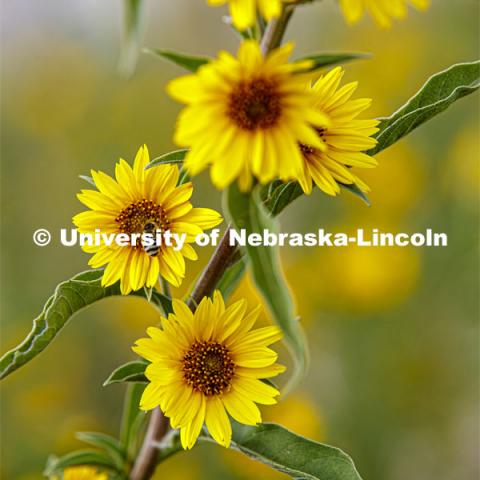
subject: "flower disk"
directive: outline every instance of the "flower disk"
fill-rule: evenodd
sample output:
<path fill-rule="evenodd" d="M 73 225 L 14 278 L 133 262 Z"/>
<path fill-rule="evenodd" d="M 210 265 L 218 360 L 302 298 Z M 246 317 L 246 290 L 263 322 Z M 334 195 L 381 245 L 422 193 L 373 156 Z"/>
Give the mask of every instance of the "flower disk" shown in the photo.
<path fill-rule="evenodd" d="M 392 19 L 404 19 L 407 14 L 407 6 L 411 5 L 420 10 L 426 10 L 429 6 L 431 0 L 339 0 L 346 19 L 349 24 L 353 24 L 358 22 L 366 11 L 372 16 L 377 25 L 383 28 L 390 28 L 392 24 Z"/>
<path fill-rule="evenodd" d="M 256 21 L 257 8 L 265 20 L 270 20 L 279 16 L 282 8 L 282 0 L 207 0 L 210 5 L 217 6 L 223 5 L 229 2 L 230 13 L 233 25 L 239 30 L 242 31 L 255 25 Z"/>
<path fill-rule="evenodd" d="M 201 67 L 196 74 L 184 76 L 174 80 L 169 84 L 168 91 L 173 97 L 187 106 L 179 115 L 175 137 L 176 144 L 191 148 L 185 160 L 185 166 L 193 176 L 211 164 L 211 181 L 221 190 L 238 178 L 241 190 L 248 190 L 252 183 L 252 174 L 264 184 L 276 178 L 287 180 L 300 178 L 303 170 L 303 162 L 299 144 L 304 143 L 321 148 L 322 143 L 316 134 L 315 128 L 328 126 L 328 118 L 312 106 L 311 93 L 305 86 L 312 74 L 300 74 L 311 66 L 311 62 L 286 63 L 293 47 L 289 44 L 277 49 L 264 58 L 257 43 L 253 41 L 246 41 L 241 44 L 237 58 L 223 51 L 217 59 Z"/>
<path fill-rule="evenodd" d="M 352 172 L 350 167 L 371 168 L 377 165 L 376 160 L 363 152 L 367 151 L 375 146 L 377 142 L 371 136 L 378 131 L 377 126 L 379 122 L 375 120 L 362 120 L 355 118 L 372 103 L 370 99 L 361 99 L 351 100 L 352 95 L 357 87 L 357 82 L 347 84 L 339 89 L 339 85 L 344 73 L 343 68 L 337 67 L 321 78 L 310 88 L 313 93 L 313 107 L 329 118 L 329 127 L 317 128 L 317 135 L 321 142 L 321 148 L 307 144 L 301 144 L 301 149 L 304 161 L 304 177 L 299 181 L 305 193 L 311 193 L 313 181 L 323 192 L 333 196 L 340 192 L 339 183 L 350 185 L 355 184 L 364 192 L 370 191 L 368 187 Z"/>
<path fill-rule="evenodd" d="M 192 183 L 187 183 L 177 187 L 179 172 L 176 165 L 161 165 L 145 170 L 149 162 L 148 149 L 144 146 L 139 149 L 135 159 L 133 169 L 122 158 L 116 166 L 114 179 L 102 172 L 91 171 L 92 177 L 99 191 L 82 190 L 77 199 L 91 209 L 74 216 L 73 221 L 80 233 L 94 234 L 97 229 L 103 234 L 138 234 L 149 233 L 155 236 L 158 230 L 161 241 L 167 233 L 180 235 L 185 234 L 185 243 L 180 250 L 162 240 L 158 250 L 151 254 L 147 253 L 139 238 L 135 245 L 120 246 L 115 243 L 81 247 L 87 252 L 94 254 L 89 263 L 94 269 L 107 264 L 102 280 L 102 286 L 114 285 L 119 279 L 122 295 L 145 286 L 152 287 L 157 283 L 159 275 L 177 287 L 185 276 L 185 258 L 196 261 L 197 257 L 190 243 L 194 242 L 198 234 L 221 223 L 222 219 L 217 212 L 204 208 L 193 208 L 190 199 L 193 190 Z"/>
<path fill-rule="evenodd" d="M 261 380 L 273 377 L 284 371 L 285 367 L 275 363 L 278 355 L 267 346 L 281 339 L 282 333 L 278 327 L 272 326 L 251 330 L 258 316 L 260 307 L 245 315 L 246 303 L 243 299 L 226 308 L 221 294 L 217 290 L 212 300 L 206 297 L 202 300 L 194 314 L 182 301 L 173 300 L 173 313 L 162 319 L 162 329 L 150 327 L 147 331 L 149 337 L 138 340 L 133 348 L 136 353 L 151 362 L 145 372 L 149 382 L 142 396 L 140 407 L 146 411 L 159 406 L 170 421 L 173 428 L 179 428 L 182 447 L 188 449 L 193 447 L 205 422 L 211 436 L 220 444 L 226 447 L 230 445 L 232 430 L 228 414 L 240 423 L 254 426 L 262 420 L 256 403 L 268 405 L 275 404 L 279 391 Z"/>

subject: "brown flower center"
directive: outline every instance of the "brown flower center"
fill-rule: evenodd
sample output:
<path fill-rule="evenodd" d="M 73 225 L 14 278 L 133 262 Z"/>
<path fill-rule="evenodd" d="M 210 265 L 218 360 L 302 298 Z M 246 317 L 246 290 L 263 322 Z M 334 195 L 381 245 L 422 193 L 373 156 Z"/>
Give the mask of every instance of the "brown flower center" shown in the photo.
<path fill-rule="evenodd" d="M 278 90 L 277 82 L 262 78 L 258 78 L 248 81 L 243 81 L 238 84 L 230 95 L 228 107 L 228 116 L 242 129 L 252 131 L 258 129 L 267 129 L 272 127 L 277 124 L 282 112 L 282 96 Z"/>
<path fill-rule="evenodd" d="M 183 375 L 185 382 L 195 390 L 200 392 L 206 396 L 211 396 L 220 394 L 229 388 L 235 371 L 235 366 L 232 360 L 228 349 L 222 344 L 216 342 L 196 341 L 190 348 L 183 358 Z"/>
<path fill-rule="evenodd" d="M 130 235 L 137 233 L 138 234 L 147 233 L 155 235 L 157 230 L 164 231 L 169 230 L 169 221 L 162 206 L 150 200 L 144 199 L 131 204 L 120 212 L 115 220 L 121 233 L 126 233 Z M 140 237 L 137 241 L 136 248 L 143 248 Z"/>
<path fill-rule="evenodd" d="M 300 143 L 299 146 L 304 158 L 308 160 L 309 156 L 315 155 L 318 153 L 318 149 L 314 147 L 304 144 Z M 316 128 L 318 135 L 323 142 L 325 142 L 324 135 L 325 137 L 326 132 L 326 128 L 325 128 L 319 127 L 321 128 Z"/>

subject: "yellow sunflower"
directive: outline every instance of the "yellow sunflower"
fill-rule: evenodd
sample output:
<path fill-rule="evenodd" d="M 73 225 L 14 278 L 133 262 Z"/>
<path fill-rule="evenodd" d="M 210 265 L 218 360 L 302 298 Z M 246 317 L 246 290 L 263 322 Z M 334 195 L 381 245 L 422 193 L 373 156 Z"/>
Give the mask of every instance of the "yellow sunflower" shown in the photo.
<path fill-rule="evenodd" d="M 108 480 L 109 476 L 105 473 L 102 473 L 97 470 L 97 468 L 90 466 L 73 466 L 65 469 L 63 473 L 63 480 Z M 54 480 L 59 480 L 59 477 L 54 477 Z"/>
<path fill-rule="evenodd" d="M 194 313 L 181 301 L 173 300 L 174 313 L 169 315 L 168 319 L 162 318 L 162 329 L 150 327 L 147 332 L 150 337 L 138 340 L 132 350 L 152 363 L 146 368 L 146 375 L 150 382 L 147 386 L 141 399 L 140 406 L 143 410 L 151 410 L 159 406 L 166 416 L 170 418 L 171 426 L 180 429 L 181 444 L 185 450 L 193 447 L 204 423 L 214 440 L 226 447 L 230 445 L 232 430 L 228 414 L 240 423 L 254 425 L 261 423 L 261 415 L 256 403 L 268 405 L 276 403 L 275 397 L 279 395 L 277 389 L 265 383 L 261 380 L 273 377 L 284 371 L 285 367 L 275 363 L 278 355 L 267 346 L 281 339 L 282 333 L 278 327 L 272 326 L 251 330 L 260 311 L 260 306 L 246 315 L 246 300 L 240 300 L 226 308 L 221 294 L 216 290 L 211 300 L 205 296 Z"/>
<path fill-rule="evenodd" d="M 265 20 L 270 20 L 280 15 L 282 7 L 282 0 L 207 0 L 210 5 L 215 6 L 220 6 L 228 3 L 233 25 L 239 30 L 244 30 L 256 24 L 257 8 Z"/>
<path fill-rule="evenodd" d="M 175 242 L 175 237 L 171 236 L 170 246 L 163 240 L 159 248 L 147 253 L 140 240 L 133 246 L 119 246 L 114 242 L 108 247 L 105 242 L 98 246 L 83 245 L 84 252 L 95 253 L 88 263 L 95 269 L 107 264 L 102 279 L 102 285 L 107 286 L 114 284 L 119 280 L 122 294 L 127 294 L 144 286 L 151 287 L 155 285 L 160 275 L 176 287 L 180 284 L 185 275 L 185 259 L 196 260 L 197 256 L 190 243 L 195 241 L 196 235 L 219 224 L 222 220 L 221 216 L 213 210 L 204 208 L 193 208 L 190 199 L 193 188 L 191 182 L 177 187 L 179 172 L 176 165 L 167 164 L 158 166 L 145 170 L 149 162 L 148 147 L 144 146 L 139 149 L 135 159 L 133 169 L 123 158 L 116 164 L 115 179 L 102 172 L 91 171 L 92 177 L 98 190 L 82 190 L 77 198 L 90 209 L 74 216 L 73 221 L 79 232 L 93 234 L 98 230 L 103 234 L 142 234 L 150 228 L 160 231 L 161 235 L 184 234 L 185 242 L 183 246 Z"/>
<path fill-rule="evenodd" d="M 392 19 L 404 19 L 407 14 L 408 5 L 411 5 L 420 10 L 426 10 L 429 6 L 431 0 L 339 0 L 347 22 L 351 24 L 358 22 L 366 11 L 370 14 L 378 25 L 383 28 L 387 28 L 391 27 Z"/>
<path fill-rule="evenodd" d="M 311 88 L 314 107 L 329 118 L 329 126 L 317 128 L 317 134 L 321 142 L 321 147 L 305 144 L 301 144 L 304 162 L 304 175 L 300 181 L 304 193 L 311 194 L 313 181 L 323 192 L 333 196 L 340 192 L 338 182 L 350 185 L 355 184 L 363 191 L 369 191 L 368 187 L 353 173 L 350 167 L 371 168 L 377 165 L 376 160 L 364 152 L 375 146 L 377 142 L 371 136 L 378 131 L 378 120 L 363 120 L 355 118 L 371 105 L 371 100 L 366 98 L 352 100 L 351 97 L 357 87 L 357 82 L 353 82 L 338 88 L 344 73 L 342 67 L 337 67 L 319 79 Z"/>
<path fill-rule="evenodd" d="M 179 115 L 175 136 L 176 144 L 191 148 L 185 160 L 185 166 L 193 176 L 211 164 L 211 181 L 221 190 L 235 179 L 239 178 L 239 187 L 244 191 L 250 188 L 253 174 L 263 184 L 275 178 L 286 180 L 298 178 L 304 168 L 299 144 L 303 143 L 322 148 L 322 143 L 314 128 L 327 126 L 329 120 L 319 110 L 312 107 L 311 92 L 306 89 L 306 75 L 297 73 L 310 66 L 311 62 L 286 63 L 293 47 L 290 43 L 264 57 L 256 41 L 245 41 L 240 46 L 237 59 L 225 51 L 220 53 L 218 59 L 200 68 L 197 73 L 173 80 L 167 88 L 172 97 L 188 105 Z"/>

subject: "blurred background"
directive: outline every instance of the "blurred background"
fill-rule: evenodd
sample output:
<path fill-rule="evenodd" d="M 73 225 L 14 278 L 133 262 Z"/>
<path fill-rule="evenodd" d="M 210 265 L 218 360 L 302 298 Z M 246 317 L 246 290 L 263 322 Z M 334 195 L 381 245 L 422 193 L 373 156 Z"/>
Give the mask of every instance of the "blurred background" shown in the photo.
<path fill-rule="evenodd" d="M 478 97 L 471 96 L 378 157 L 380 167 L 359 174 L 372 188 L 370 208 L 346 192 L 334 200 L 318 192 L 293 204 L 281 218 L 284 231 L 351 230 L 360 227 L 412 232 L 429 228 L 449 234 L 449 247 L 444 249 L 329 248 L 282 249 L 282 259 L 309 339 L 312 355 L 311 371 L 298 392 L 277 406 L 264 409 L 265 419 L 280 422 L 300 434 L 338 446 L 351 455 L 363 477 L 370 480 L 472 480 L 478 477 L 478 352 L 478 200 L 479 176 Z M 179 106 L 165 95 L 165 83 L 183 71 L 152 56 L 141 55 L 136 73 L 129 80 L 117 74 L 123 15 L 121 1 L 2 0 L 1 145 L 2 167 L 2 353 L 20 342 L 58 283 L 87 268 L 88 256 L 78 249 L 52 245 L 41 249 L 32 243 L 32 232 L 41 227 L 56 231 L 71 224 L 71 216 L 84 209 L 74 196 L 87 185 L 77 177 L 93 168 L 112 173 L 119 155 L 131 162 L 139 145 L 146 142 L 153 156 L 172 150 L 171 138 Z M 113 298 L 101 302 L 78 314 L 43 354 L 2 382 L 1 479 L 39 480 L 49 453 L 63 454 L 82 445 L 74 438 L 74 431 L 95 430 L 117 434 L 124 386 L 100 386 L 113 368 L 135 357 L 129 347 L 159 318 L 142 299 Z M 427 13 L 410 12 L 409 19 L 383 32 L 366 19 L 359 25 L 348 29 L 334 0 L 327 0 L 299 9 L 286 36 L 296 40 L 298 55 L 319 51 L 372 51 L 373 59 L 347 65 L 346 80 L 360 80 L 358 94 L 375 99 L 369 116 L 388 115 L 410 97 L 429 75 L 457 62 L 474 60 L 478 55 L 478 2 L 471 0 L 435 0 Z M 235 52 L 238 39 L 220 19 L 226 10 L 208 8 L 203 0 L 147 1 L 147 31 L 142 45 L 213 56 L 221 47 Z M 223 479 L 279 479 L 287 477 L 212 444 L 175 456 L 159 467 L 156 477 L 180 480 Z M 219 197 L 205 174 L 196 179 L 195 204 L 219 208 Z M 199 272 L 211 252 L 201 248 L 199 262 L 191 263 L 181 295 Z M 233 296 L 247 296 L 252 306 L 259 301 L 248 278 Z"/>

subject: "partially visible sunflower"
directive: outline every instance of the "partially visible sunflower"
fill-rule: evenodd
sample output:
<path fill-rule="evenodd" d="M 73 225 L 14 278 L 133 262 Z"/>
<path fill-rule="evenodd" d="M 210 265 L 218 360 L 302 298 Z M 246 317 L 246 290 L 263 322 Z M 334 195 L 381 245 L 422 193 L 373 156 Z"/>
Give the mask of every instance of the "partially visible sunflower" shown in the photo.
<path fill-rule="evenodd" d="M 103 473 L 98 471 L 96 467 L 88 466 L 73 466 L 65 469 L 63 473 L 63 480 L 108 480 L 108 476 L 107 473 Z M 60 480 L 59 477 L 53 477 L 53 480 Z"/>
<path fill-rule="evenodd" d="M 358 22 L 366 11 L 370 14 L 378 25 L 383 28 L 390 28 L 392 23 L 392 19 L 403 19 L 407 16 L 408 5 L 411 5 L 420 10 L 426 10 L 429 6 L 431 0 L 339 0 L 342 10 L 347 21 L 350 25 Z"/>
<path fill-rule="evenodd" d="M 238 30 L 242 31 L 254 25 L 256 22 L 257 8 L 264 19 L 268 21 L 279 16 L 282 8 L 282 0 L 207 0 L 210 5 L 219 6 L 228 3 L 233 24 Z"/>
<path fill-rule="evenodd" d="M 313 181 L 323 192 L 333 196 L 341 191 L 338 182 L 350 185 L 355 184 L 363 191 L 369 191 L 368 187 L 353 173 L 350 167 L 371 168 L 377 165 L 376 160 L 363 152 L 367 151 L 376 145 L 377 141 L 371 136 L 378 131 L 378 120 L 361 120 L 356 118 L 359 114 L 370 106 L 372 100 L 365 98 L 351 100 L 352 95 L 357 87 L 357 82 L 348 83 L 339 89 L 339 85 L 344 73 L 342 67 L 338 67 L 321 77 L 312 87 L 314 108 L 329 118 L 329 126 L 317 128 L 317 134 L 321 142 L 320 147 L 302 143 L 301 148 L 304 160 L 304 177 L 299 181 L 305 193 L 311 193 Z"/>
<path fill-rule="evenodd" d="M 159 407 L 169 419 L 172 427 L 180 429 L 181 444 L 185 450 L 193 447 L 205 422 L 210 435 L 220 444 L 228 448 L 231 440 L 232 430 L 228 414 L 240 423 L 254 425 L 261 423 L 261 414 L 255 403 L 270 405 L 276 403 L 275 397 L 279 395 L 277 389 L 263 382 L 262 379 L 273 377 L 284 371 L 285 367 L 275 363 L 278 355 L 267 346 L 281 339 L 282 333 L 278 327 L 272 326 L 251 330 L 260 311 L 260 306 L 245 316 L 247 302 L 241 299 L 227 308 L 220 293 L 216 291 L 213 296 L 213 301 L 205 297 L 193 314 L 186 304 L 178 300 L 173 300 L 174 313 L 169 315 L 168 319 L 162 318 L 161 329 L 150 327 L 147 331 L 150 338 L 139 339 L 133 349 L 136 353 L 151 362 L 144 373 L 150 382 L 142 395 L 140 406 L 144 411 Z"/>
<path fill-rule="evenodd" d="M 90 209 L 74 216 L 73 221 L 80 233 L 94 234 L 97 229 L 106 234 L 114 233 L 141 234 L 145 231 L 147 225 L 153 225 L 160 231 L 181 234 L 186 234 L 186 243 L 180 251 L 175 251 L 173 246 L 166 246 L 164 241 L 156 256 L 147 254 L 140 241 L 134 246 L 118 246 L 115 242 L 111 245 L 90 246 L 86 245 L 82 247 L 84 251 L 95 254 L 88 263 L 94 268 L 107 264 L 102 279 L 102 286 L 109 286 L 120 280 L 121 294 L 126 294 L 143 286 L 154 287 L 160 275 L 176 287 L 180 284 L 185 275 L 185 259 L 196 260 L 197 256 L 190 243 L 195 241 L 196 235 L 221 223 L 222 218 L 216 211 L 204 208 L 193 208 L 190 200 L 193 189 L 191 182 L 177 187 L 179 172 L 176 165 L 162 165 L 145 170 L 149 162 L 148 148 L 144 146 L 139 149 L 135 159 L 133 169 L 123 158 L 116 164 L 115 179 L 102 172 L 91 171 L 92 177 L 98 190 L 83 190 L 77 195 L 78 199 Z"/>
<path fill-rule="evenodd" d="M 185 158 L 185 166 L 193 176 L 211 164 L 211 180 L 221 190 L 238 178 L 240 189 L 244 191 L 250 189 L 253 175 L 263 184 L 277 178 L 286 180 L 299 178 L 304 167 L 299 144 L 303 143 L 322 148 L 322 143 L 314 128 L 328 126 L 328 118 L 317 109 L 312 107 L 311 94 L 305 87 L 307 76 L 298 73 L 311 66 L 311 62 L 287 63 L 293 48 L 292 44 L 287 44 L 264 57 L 257 42 L 245 41 L 240 46 L 237 59 L 225 51 L 219 53 L 219 58 L 200 68 L 197 73 L 174 79 L 167 88 L 172 97 L 188 105 L 179 115 L 175 136 L 176 144 L 192 148 Z"/>

